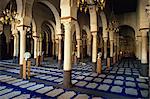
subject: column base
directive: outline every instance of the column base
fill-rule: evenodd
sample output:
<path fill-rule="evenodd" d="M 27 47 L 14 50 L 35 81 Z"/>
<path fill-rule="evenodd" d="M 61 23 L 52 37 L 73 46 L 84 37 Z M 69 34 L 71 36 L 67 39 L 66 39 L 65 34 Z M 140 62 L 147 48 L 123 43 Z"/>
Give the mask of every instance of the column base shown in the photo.
<path fill-rule="evenodd" d="M 19 58 L 17 56 L 13 56 L 13 63 L 17 63 L 18 65 L 19 61 L 18 62 Z"/>
<path fill-rule="evenodd" d="M 79 64 L 80 60 L 80 58 L 77 58 L 77 64 Z"/>
<path fill-rule="evenodd" d="M 148 70 L 148 64 L 142 64 L 141 62 L 140 71 L 140 75 L 144 77 L 148 77 L 148 72 L 149 68 Z"/>
<path fill-rule="evenodd" d="M 93 62 L 92 71 L 93 72 L 95 73 L 96 72 L 97 64 Z"/>
<path fill-rule="evenodd" d="M 111 62 L 110 63 L 110 58 L 108 56 L 107 61 L 107 70 L 110 70 Z"/>
<path fill-rule="evenodd" d="M 58 60 L 58 69 L 63 69 L 63 67 L 62 60 Z"/>
<path fill-rule="evenodd" d="M 98 74 L 101 74 L 102 73 L 102 69 L 101 58 L 98 58 L 97 61 L 97 70 L 96 70 Z"/>
<path fill-rule="evenodd" d="M 110 57 L 110 65 L 113 65 L 113 57 Z"/>
<path fill-rule="evenodd" d="M 20 76 L 22 79 L 23 75 L 23 65 L 20 65 Z"/>
<path fill-rule="evenodd" d="M 72 78 L 71 74 L 71 70 L 69 71 L 64 71 L 63 74 L 63 87 L 66 88 L 71 88 L 73 86 L 71 80 L 71 76 Z"/>

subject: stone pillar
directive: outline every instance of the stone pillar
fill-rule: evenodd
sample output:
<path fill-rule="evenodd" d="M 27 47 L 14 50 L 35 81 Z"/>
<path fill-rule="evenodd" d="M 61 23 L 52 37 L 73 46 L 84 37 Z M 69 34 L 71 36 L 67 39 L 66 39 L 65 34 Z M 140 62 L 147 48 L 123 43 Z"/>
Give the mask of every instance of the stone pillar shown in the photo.
<path fill-rule="evenodd" d="M 58 63 L 59 67 L 57 68 L 62 69 L 62 65 L 61 67 L 62 63 L 62 35 L 60 33 L 58 36 L 59 47 L 58 45 Z"/>
<path fill-rule="evenodd" d="M 95 65 L 93 67 L 93 72 L 96 72 L 96 68 L 97 54 L 97 31 L 93 32 L 92 33 L 93 38 L 93 42 L 92 46 L 93 44 L 92 49 L 92 61 Z"/>
<path fill-rule="evenodd" d="M 113 44 L 113 40 L 110 40 L 110 56 L 112 59 L 113 55 L 113 46 L 114 48 Z"/>
<path fill-rule="evenodd" d="M 55 41 L 55 51 L 56 59 L 58 59 L 58 53 L 59 43 L 57 38 Z"/>
<path fill-rule="evenodd" d="M 148 46 L 147 42 L 148 44 L 147 38 L 147 34 L 148 30 L 140 30 L 140 31 L 142 34 L 142 43 L 141 56 L 141 65 L 142 63 L 141 68 L 141 75 L 144 76 L 148 76 L 148 58 L 147 60 L 148 52 L 147 54 L 148 50 Z"/>
<path fill-rule="evenodd" d="M 136 58 L 138 58 L 138 53 L 139 55 L 138 51 L 138 47 L 139 43 L 138 44 L 138 39 L 136 39 Z M 137 37 L 136 36 L 136 38 L 137 38 Z"/>
<path fill-rule="evenodd" d="M 148 53 L 147 47 L 148 49 L 147 42 L 148 42 L 147 39 L 147 34 L 148 30 L 141 30 L 142 34 L 142 46 L 141 59 L 141 63 L 145 63 L 143 64 L 147 63 L 146 64 L 148 63 L 147 56 L 147 51 Z"/>
<path fill-rule="evenodd" d="M 77 60 L 79 63 L 80 57 L 80 50 L 81 52 L 80 45 L 81 45 L 80 42 L 82 40 L 78 39 L 77 40 Z"/>
<path fill-rule="evenodd" d="M 48 55 L 49 49 L 49 41 L 47 39 L 46 44 L 46 55 Z"/>
<path fill-rule="evenodd" d="M 72 39 L 71 26 L 71 22 L 64 21 L 63 25 L 64 24 L 65 31 L 65 35 L 64 39 L 65 37 L 64 46 L 64 52 L 65 50 L 64 55 L 64 69 L 63 67 L 64 71 L 63 82 L 63 86 L 66 88 L 70 88 L 72 86 L 71 77 L 72 63 Z"/>
<path fill-rule="evenodd" d="M 14 50 L 13 55 L 15 62 L 15 64 L 18 60 L 17 61 L 18 57 L 19 51 L 18 53 L 19 47 L 19 37 L 18 32 L 16 32 L 13 34 L 14 38 Z"/>
<path fill-rule="evenodd" d="M 88 43 L 87 48 L 87 53 L 91 61 L 91 39 Z"/>
<path fill-rule="evenodd" d="M 142 46 L 142 37 L 140 36 L 138 36 L 138 59 L 141 60 L 141 56 L 142 52 L 141 54 Z"/>
<path fill-rule="evenodd" d="M 107 42 L 108 38 L 106 37 L 103 38 L 104 42 L 104 59 L 107 59 Z"/>
<path fill-rule="evenodd" d="M 19 64 L 22 65 L 23 65 L 24 55 L 26 47 L 26 27 L 19 27 L 20 35 L 20 59 Z"/>
<path fill-rule="evenodd" d="M 38 46 L 38 37 L 34 36 L 33 35 L 34 45 L 34 58 L 36 59 L 38 55 L 37 51 L 38 52 L 37 44 Z"/>
<path fill-rule="evenodd" d="M 54 60 L 55 58 L 55 40 L 53 38 L 52 43 L 53 41 L 52 53 Z"/>
<path fill-rule="evenodd" d="M 0 36 L 3 32 L 3 24 L 0 24 Z M 0 40 L 0 60 L 2 59 L 2 55 L 1 48 L 2 50 L 1 45 L 1 38 Z"/>

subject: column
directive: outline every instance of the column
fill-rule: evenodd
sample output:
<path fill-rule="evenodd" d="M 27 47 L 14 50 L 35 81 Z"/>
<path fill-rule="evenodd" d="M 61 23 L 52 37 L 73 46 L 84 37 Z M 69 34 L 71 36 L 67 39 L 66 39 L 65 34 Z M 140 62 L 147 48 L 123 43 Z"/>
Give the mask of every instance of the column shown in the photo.
<path fill-rule="evenodd" d="M 88 40 L 87 45 L 87 53 L 91 61 L 91 40 L 92 39 Z"/>
<path fill-rule="evenodd" d="M 56 59 L 58 59 L 58 53 L 59 43 L 57 38 L 55 41 L 55 51 Z"/>
<path fill-rule="evenodd" d="M 36 59 L 38 55 L 38 46 L 37 48 L 38 44 L 38 37 L 37 36 L 33 36 L 34 44 L 34 59 Z"/>
<path fill-rule="evenodd" d="M 0 37 L 3 32 L 3 24 L 0 24 Z M 2 49 L 1 46 L 1 42 L 2 42 L 0 38 L 0 61 L 2 59 L 2 55 L 1 50 Z"/>
<path fill-rule="evenodd" d="M 19 64 L 22 65 L 23 65 L 24 55 L 26 47 L 26 28 L 22 27 L 19 27 L 20 35 L 20 60 Z"/>
<path fill-rule="evenodd" d="M 148 53 L 147 47 L 148 49 L 147 42 L 148 42 L 147 39 L 147 34 L 148 30 L 143 30 L 141 31 L 142 33 L 142 50 L 141 63 L 145 63 L 143 64 L 147 63 L 146 64 L 148 63 L 147 56 L 147 51 Z"/>
<path fill-rule="evenodd" d="M 14 50 L 13 55 L 15 64 L 18 60 L 17 61 L 18 57 L 19 44 L 19 36 L 17 32 L 17 31 L 13 34 L 14 38 Z"/>
<path fill-rule="evenodd" d="M 93 68 L 93 72 L 96 72 L 96 68 L 97 54 L 97 31 L 93 32 L 92 33 L 93 38 L 92 51 L 92 61 L 94 64 Z"/>
<path fill-rule="evenodd" d="M 119 49 L 120 51 L 119 47 L 120 43 L 119 42 L 119 33 L 117 33 L 116 36 L 117 42 L 116 40 L 117 46 L 117 47 L 116 51 L 117 49 L 116 54 L 117 58 L 116 59 L 118 62 L 119 58 L 119 53 L 120 55 Z"/>
<path fill-rule="evenodd" d="M 62 63 L 62 35 L 60 33 L 58 36 L 58 43 L 59 41 L 58 46 L 58 63 L 59 67 L 57 68 L 62 69 L 62 65 L 61 67 Z"/>
<path fill-rule="evenodd" d="M 79 62 L 80 58 L 80 50 L 81 52 L 80 45 L 81 45 L 80 42 L 82 40 L 78 39 L 77 40 L 77 59 Z"/>
<path fill-rule="evenodd" d="M 113 55 L 113 48 L 114 39 L 113 35 L 114 37 L 114 33 L 115 32 L 111 31 L 109 33 L 110 47 L 110 56 L 112 59 Z"/>
<path fill-rule="evenodd" d="M 48 55 L 49 49 L 49 41 L 47 39 L 46 44 L 46 55 Z"/>
<path fill-rule="evenodd" d="M 39 38 L 39 53 L 40 59 L 40 63 L 43 62 L 44 55 L 43 57 L 42 52 L 42 38 Z"/>
<path fill-rule="evenodd" d="M 104 42 L 104 59 L 107 59 L 107 42 L 108 38 L 106 37 L 103 38 Z"/>
<path fill-rule="evenodd" d="M 147 42 L 148 44 L 147 39 L 147 34 L 148 30 L 144 29 L 142 29 L 141 31 L 140 29 L 141 35 L 141 45 L 140 43 L 141 47 L 141 54 L 140 52 L 141 56 L 140 59 L 141 57 L 141 63 L 140 67 L 141 65 L 140 69 L 141 67 L 140 72 L 141 76 L 148 76 L 148 58 L 147 60 L 148 56 L 147 58 L 148 54 L 147 56 L 148 52 L 147 54 L 148 51 L 147 46 L 148 48 Z"/>
<path fill-rule="evenodd" d="M 55 40 L 54 39 L 52 40 L 53 44 L 52 50 L 53 52 L 52 51 L 53 59 L 55 59 Z"/>
<path fill-rule="evenodd" d="M 147 42 L 148 44 L 147 35 L 148 30 L 140 30 L 140 31 L 142 34 L 142 42 L 141 46 L 142 44 L 141 55 L 141 65 L 142 63 L 141 71 L 141 75 L 144 76 L 148 76 L 148 58 L 147 60 L 148 52 L 148 46 Z"/>
<path fill-rule="evenodd" d="M 138 36 L 138 59 L 141 60 L 141 56 L 142 44 L 142 37 L 140 36 Z"/>
<path fill-rule="evenodd" d="M 64 50 L 64 69 L 63 67 L 64 71 L 63 82 L 63 86 L 66 88 L 70 88 L 72 86 L 71 77 L 72 62 L 72 39 L 71 26 L 71 22 L 67 22 L 65 21 L 64 25 L 65 31 L 65 35 Z"/>
<path fill-rule="evenodd" d="M 112 59 L 113 55 L 113 40 L 110 40 L 110 56 Z"/>
<path fill-rule="evenodd" d="M 136 58 L 138 58 L 138 43 L 139 45 L 138 41 L 137 36 L 136 39 Z"/>

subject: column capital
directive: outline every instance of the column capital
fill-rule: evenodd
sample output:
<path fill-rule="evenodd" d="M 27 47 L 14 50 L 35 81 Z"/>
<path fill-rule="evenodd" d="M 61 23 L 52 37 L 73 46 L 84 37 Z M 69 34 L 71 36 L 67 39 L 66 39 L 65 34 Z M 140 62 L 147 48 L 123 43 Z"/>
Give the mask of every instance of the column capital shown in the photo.
<path fill-rule="evenodd" d="M 109 37 L 103 37 L 104 42 L 107 42 L 108 38 Z"/>
<path fill-rule="evenodd" d="M 97 36 L 97 31 L 91 31 L 92 36 Z"/>
<path fill-rule="evenodd" d="M 60 41 L 63 37 L 62 36 L 62 34 L 58 34 L 58 38 Z"/>
<path fill-rule="evenodd" d="M 142 29 L 141 31 L 140 29 L 141 35 L 142 37 L 146 37 L 147 35 L 147 31 L 148 33 L 149 29 Z"/>

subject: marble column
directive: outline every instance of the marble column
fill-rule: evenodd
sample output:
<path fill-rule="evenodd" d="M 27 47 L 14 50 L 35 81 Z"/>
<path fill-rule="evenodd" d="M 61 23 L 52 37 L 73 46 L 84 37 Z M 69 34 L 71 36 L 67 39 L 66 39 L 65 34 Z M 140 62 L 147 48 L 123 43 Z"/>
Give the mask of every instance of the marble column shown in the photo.
<path fill-rule="evenodd" d="M 58 36 L 58 63 L 59 67 L 57 68 L 62 69 L 62 65 L 61 67 L 62 63 L 62 35 L 60 33 Z"/>
<path fill-rule="evenodd" d="M 140 36 L 138 36 L 138 59 L 141 60 L 141 56 L 142 52 L 141 54 L 142 46 L 142 37 Z"/>
<path fill-rule="evenodd" d="M 63 82 L 63 86 L 66 88 L 70 88 L 72 86 L 71 77 L 72 63 L 72 39 L 71 26 L 71 22 L 64 21 L 63 23 L 64 25 L 65 31 L 65 35 L 64 39 L 65 37 L 64 46 L 64 65 L 63 70 L 64 68 Z"/>
<path fill-rule="evenodd" d="M 15 62 L 15 64 L 18 60 L 17 61 L 19 53 L 18 50 L 19 52 L 19 38 L 18 31 L 16 31 L 13 36 L 14 36 L 14 50 L 13 55 Z"/>
<path fill-rule="evenodd" d="M 92 33 L 93 40 L 92 49 L 92 61 L 94 64 L 96 64 L 97 60 L 97 31 L 93 32 Z M 95 65 L 93 67 L 93 72 L 96 72 L 96 65 Z"/>
<path fill-rule="evenodd" d="M 53 44 L 52 51 L 53 59 L 55 59 L 55 40 L 54 39 L 52 40 Z"/>
<path fill-rule="evenodd" d="M 138 58 L 138 45 L 139 45 L 138 40 L 136 39 L 136 58 Z M 137 37 L 136 37 L 137 38 Z"/>
<path fill-rule="evenodd" d="M 141 63 L 146 64 L 148 63 L 147 55 L 148 49 L 147 42 L 148 44 L 147 35 L 148 30 L 141 30 L 142 34 L 142 46 L 141 59 Z"/>
<path fill-rule="evenodd" d="M 147 42 L 148 44 L 147 35 L 148 29 L 144 30 L 140 30 L 140 32 L 142 33 L 142 37 L 141 41 L 142 39 L 141 44 L 141 49 L 142 47 L 141 52 L 141 76 L 148 76 L 148 56 L 147 58 L 148 54 L 148 46 Z"/>
<path fill-rule="evenodd" d="M 0 24 L 0 36 L 3 32 L 3 24 Z M 2 59 L 2 55 L 1 48 L 2 50 L 1 45 L 1 38 L 0 40 L 0 60 Z"/>
<path fill-rule="evenodd" d="M 114 48 L 113 43 L 115 41 L 111 40 L 110 41 L 110 56 L 112 59 L 113 55 L 113 51 L 114 53 L 113 48 Z"/>
<path fill-rule="evenodd" d="M 79 39 L 77 39 L 77 60 L 79 63 L 80 57 L 80 51 L 81 51 L 80 47 L 81 43 L 80 45 L 81 40 Z"/>
<path fill-rule="evenodd" d="M 23 65 L 24 58 L 24 54 L 26 49 L 26 27 L 19 27 L 20 35 L 20 59 L 19 64 L 22 65 Z"/>
<path fill-rule="evenodd" d="M 107 59 L 107 42 L 108 38 L 106 37 L 103 38 L 104 42 L 104 59 Z"/>
<path fill-rule="evenodd" d="M 59 42 L 57 38 L 55 41 L 55 51 L 56 59 L 58 59 L 58 54 Z"/>
<path fill-rule="evenodd" d="M 34 59 L 36 59 L 38 55 L 38 46 L 37 48 L 38 44 L 38 37 L 36 36 L 33 37 L 34 43 Z"/>

